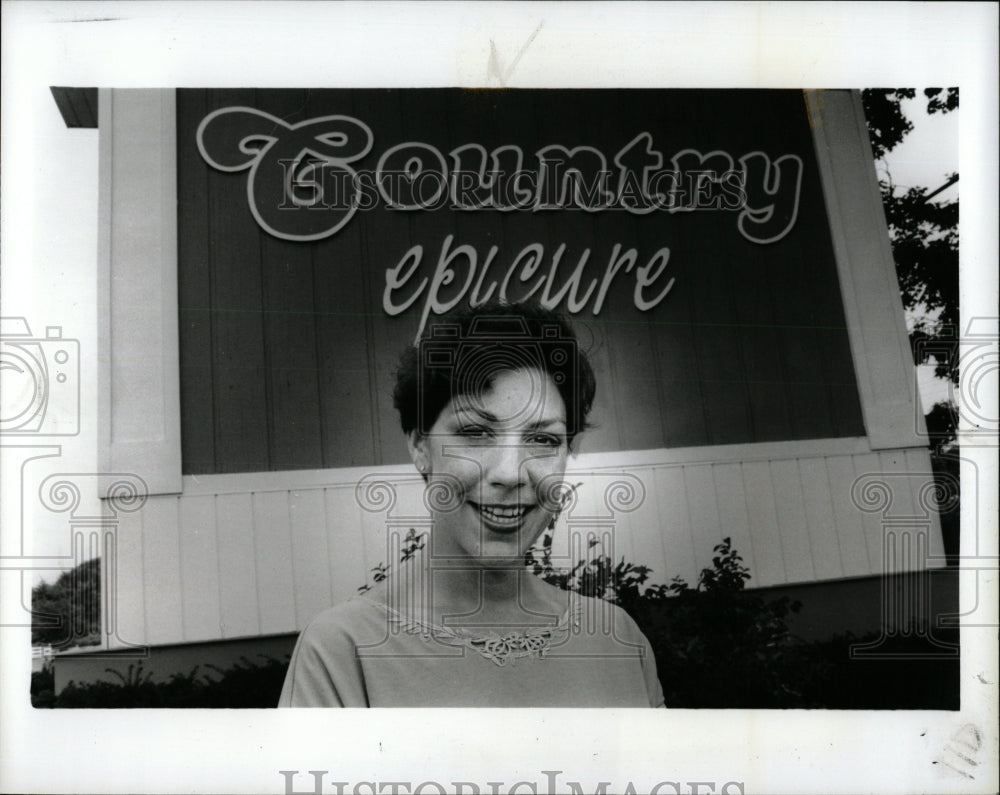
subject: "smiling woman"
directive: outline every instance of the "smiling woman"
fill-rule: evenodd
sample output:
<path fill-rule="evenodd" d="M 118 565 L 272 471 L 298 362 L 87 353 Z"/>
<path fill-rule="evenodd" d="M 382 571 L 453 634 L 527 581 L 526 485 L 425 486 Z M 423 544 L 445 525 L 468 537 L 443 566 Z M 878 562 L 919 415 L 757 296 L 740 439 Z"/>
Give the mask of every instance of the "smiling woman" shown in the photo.
<path fill-rule="evenodd" d="M 556 485 L 565 468 L 568 448 L 565 405 L 551 377 L 535 369 L 504 370 L 495 373 L 488 388 L 474 398 L 462 394 L 447 404 L 427 433 L 414 429 L 409 434 L 410 451 L 418 470 L 428 475 L 428 485 L 440 483 L 450 490 L 451 510 L 438 512 L 431 540 L 434 558 L 467 556 L 491 568 L 522 560 L 528 547 L 557 513 L 559 506 L 546 491 Z"/>
<path fill-rule="evenodd" d="M 525 553 L 558 516 L 568 490 L 562 476 L 575 438 L 584 428 L 595 394 L 594 374 L 570 327 L 560 315 L 537 304 L 492 302 L 434 321 L 402 356 L 393 397 L 413 462 L 424 478 L 432 525 L 428 547 L 375 588 L 318 616 L 300 635 L 281 697 L 280 706 L 662 706 L 663 698 L 649 644 L 632 620 L 615 605 L 558 589 L 534 576 L 524 565 Z"/>

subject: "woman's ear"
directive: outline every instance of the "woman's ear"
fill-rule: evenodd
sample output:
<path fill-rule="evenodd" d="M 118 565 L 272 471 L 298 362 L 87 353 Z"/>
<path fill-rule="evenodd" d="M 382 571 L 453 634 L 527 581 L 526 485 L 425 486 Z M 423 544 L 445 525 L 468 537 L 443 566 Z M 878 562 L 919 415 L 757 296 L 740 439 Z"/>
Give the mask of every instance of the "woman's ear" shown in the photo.
<path fill-rule="evenodd" d="M 414 429 L 407 436 L 407 444 L 411 459 L 418 471 L 426 477 L 430 472 L 430 460 L 427 447 L 427 437 L 418 430 Z"/>

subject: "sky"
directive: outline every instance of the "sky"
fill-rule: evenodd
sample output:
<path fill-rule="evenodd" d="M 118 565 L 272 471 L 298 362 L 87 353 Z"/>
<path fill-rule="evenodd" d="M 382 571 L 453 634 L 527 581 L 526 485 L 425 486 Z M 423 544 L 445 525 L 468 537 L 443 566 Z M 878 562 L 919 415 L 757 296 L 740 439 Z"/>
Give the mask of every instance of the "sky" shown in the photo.
<path fill-rule="evenodd" d="M 926 100 L 922 95 L 922 86 L 905 86 L 919 89 L 914 99 L 901 101 L 902 112 L 915 127 L 884 159 L 894 184 L 903 189 L 922 186 L 934 190 L 946 182 L 947 175 L 959 171 L 959 138 L 960 108 L 949 113 L 927 114 L 926 109 Z M 960 185 L 956 184 L 934 198 L 935 201 L 952 201 L 957 199 Z"/>

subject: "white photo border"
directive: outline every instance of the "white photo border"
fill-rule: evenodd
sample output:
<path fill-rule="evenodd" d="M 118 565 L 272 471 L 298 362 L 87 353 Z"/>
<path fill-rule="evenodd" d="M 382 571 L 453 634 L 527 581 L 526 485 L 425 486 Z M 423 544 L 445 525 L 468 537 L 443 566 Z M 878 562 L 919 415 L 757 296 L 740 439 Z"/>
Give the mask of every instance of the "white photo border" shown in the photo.
<path fill-rule="evenodd" d="M 50 227 L 73 208 L 36 206 L 31 182 L 46 143 L 33 137 L 34 119 L 53 85 L 118 87 L 277 86 L 746 87 L 830 88 L 959 86 L 961 90 L 960 174 L 965 211 L 961 220 L 962 319 L 997 316 L 997 5 L 951 3 L 515 3 L 100 3 L 3 3 L 3 315 L 23 315 L 22 305 L 44 306 L 44 296 L 31 294 L 38 274 L 25 274 L 39 229 Z M 375 782 L 476 782 L 485 794 L 491 782 L 503 782 L 502 793 L 524 780 L 547 792 L 549 770 L 587 790 L 606 780 L 610 792 L 647 791 L 658 782 L 713 782 L 716 793 L 728 782 L 741 782 L 744 792 L 993 792 L 997 774 L 997 656 L 995 627 L 962 630 L 962 710 L 955 712 L 516 710 L 236 710 L 33 710 L 28 703 L 27 629 L 4 627 L 0 666 L 0 790 L 7 792 L 286 792 L 284 770 L 299 770 L 294 787 L 312 792 L 311 770 L 326 770 L 323 792 L 337 792 L 331 782 Z M 980 482 L 993 490 L 981 495 L 978 554 L 996 554 L 996 446 L 962 450 L 978 464 Z M 984 737 L 975 780 L 934 764 L 954 737 L 970 724 Z M 978 598 L 996 614 L 996 569 L 962 580 L 963 612 Z M 978 506 L 963 504 L 963 519 L 971 520 Z"/>

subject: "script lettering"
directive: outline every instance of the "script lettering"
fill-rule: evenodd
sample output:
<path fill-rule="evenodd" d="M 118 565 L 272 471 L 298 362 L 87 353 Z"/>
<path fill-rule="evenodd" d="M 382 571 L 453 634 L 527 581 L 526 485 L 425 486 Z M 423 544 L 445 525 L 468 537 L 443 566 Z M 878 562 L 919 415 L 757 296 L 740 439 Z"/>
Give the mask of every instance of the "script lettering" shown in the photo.
<path fill-rule="evenodd" d="M 197 128 L 197 145 L 203 159 L 212 167 L 227 172 L 248 171 L 247 194 L 250 211 L 263 230 L 286 241 L 315 241 L 337 234 L 358 209 L 374 209 L 381 201 L 389 211 L 433 210 L 494 211 L 582 209 L 589 212 L 623 210 L 641 216 L 660 209 L 671 213 L 707 211 L 734 213 L 739 234 L 755 244 L 775 243 L 789 233 L 797 219 L 803 170 L 803 159 L 790 153 L 775 158 L 756 150 L 736 158 L 726 150 L 681 149 L 670 158 L 670 169 L 648 131 L 639 132 L 611 158 L 618 177 L 603 152 L 592 146 L 545 145 L 537 149 L 530 164 L 519 146 L 507 143 L 490 150 L 475 142 L 458 145 L 445 156 L 437 147 L 417 140 L 397 144 L 382 152 L 374 169 L 356 171 L 351 164 L 366 156 L 373 146 L 373 133 L 363 121 L 349 116 L 323 116 L 294 124 L 249 107 L 226 107 L 208 113 Z"/>
<path fill-rule="evenodd" d="M 452 310 L 464 300 L 475 306 L 487 300 L 499 288 L 499 298 L 512 303 L 526 299 L 541 291 L 540 303 L 547 308 L 561 308 L 570 314 L 578 314 L 589 306 L 595 316 L 602 310 L 613 281 L 623 273 L 635 273 L 634 304 L 639 311 L 648 311 L 661 303 L 671 291 L 675 281 L 671 277 L 655 296 L 647 297 L 646 289 L 661 283 L 670 258 L 670 248 L 659 248 L 643 266 L 636 268 L 639 256 L 635 248 L 624 250 L 621 243 L 614 243 L 601 279 L 593 278 L 584 286 L 584 274 L 592 253 L 590 248 L 583 248 L 567 276 L 563 267 L 568 246 L 561 244 L 550 257 L 548 273 L 541 273 L 546 255 L 545 246 L 536 242 L 525 246 L 514 256 L 500 281 L 490 277 L 490 270 L 500 249 L 492 245 L 483 258 L 472 244 L 454 245 L 454 236 L 449 235 L 444 240 L 432 274 L 415 281 L 423 261 L 423 247 L 418 245 L 409 249 L 397 265 L 386 270 L 383 309 L 390 316 L 401 315 L 423 297 L 418 338 L 431 314 L 440 315 Z M 518 285 L 529 285 L 522 294 L 513 294 Z"/>
<path fill-rule="evenodd" d="M 324 204 L 321 183 L 313 178 L 318 165 L 327 174 L 356 175 L 349 164 L 365 156 L 372 147 L 373 133 L 363 122 L 348 116 L 325 116 L 290 125 L 276 116 L 248 107 L 231 107 L 213 111 L 202 120 L 196 134 L 197 146 L 204 160 L 218 170 L 229 172 L 248 171 L 247 194 L 250 209 L 258 224 L 270 234 L 281 239 L 300 241 L 319 240 L 333 235 L 349 221 L 357 206 L 354 200 L 337 207 Z M 306 186 L 312 189 L 307 197 L 296 191 Z M 325 212 L 314 212 L 321 205 Z"/>

